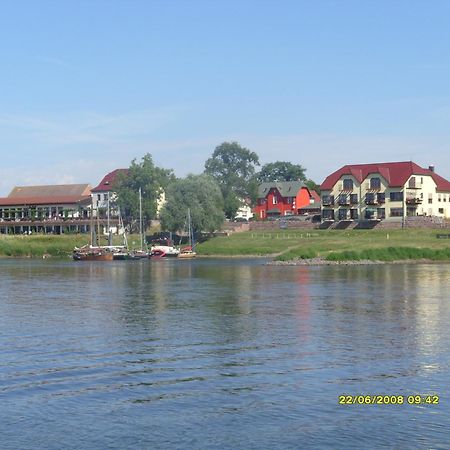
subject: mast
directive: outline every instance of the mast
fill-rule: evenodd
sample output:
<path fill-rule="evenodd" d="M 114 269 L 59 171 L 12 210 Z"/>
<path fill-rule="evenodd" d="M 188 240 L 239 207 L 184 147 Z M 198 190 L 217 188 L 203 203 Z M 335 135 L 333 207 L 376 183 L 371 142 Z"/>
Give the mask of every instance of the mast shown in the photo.
<path fill-rule="evenodd" d="M 189 240 L 189 244 L 193 250 L 194 242 L 193 233 L 192 229 L 191 220 L 190 210 L 188 207 L 188 226 Z"/>
<path fill-rule="evenodd" d="M 108 245 L 112 246 L 112 236 L 110 224 L 110 191 L 108 191 L 107 202 L 107 221 L 108 239 Z"/>
<path fill-rule="evenodd" d="M 139 219 L 140 237 L 141 246 L 140 248 L 142 252 L 143 250 L 143 235 L 142 216 L 142 191 L 140 186 L 139 191 Z"/>

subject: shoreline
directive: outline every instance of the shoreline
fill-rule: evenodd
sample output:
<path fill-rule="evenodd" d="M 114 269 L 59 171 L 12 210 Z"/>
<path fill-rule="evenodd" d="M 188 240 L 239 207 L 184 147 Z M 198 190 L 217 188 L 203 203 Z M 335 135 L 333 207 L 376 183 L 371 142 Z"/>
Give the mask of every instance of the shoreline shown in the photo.
<path fill-rule="evenodd" d="M 391 264 L 446 264 L 450 263 L 450 260 L 414 259 L 394 260 L 390 261 L 372 260 L 351 260 L 333 261 L 329 261 L 323 258 L 312 258 L 310 259 L 296 259 L 288 261 L 270 261 L 266 263 L 266 265 L 273 266 L 344 266 L 384 265 Z"/>

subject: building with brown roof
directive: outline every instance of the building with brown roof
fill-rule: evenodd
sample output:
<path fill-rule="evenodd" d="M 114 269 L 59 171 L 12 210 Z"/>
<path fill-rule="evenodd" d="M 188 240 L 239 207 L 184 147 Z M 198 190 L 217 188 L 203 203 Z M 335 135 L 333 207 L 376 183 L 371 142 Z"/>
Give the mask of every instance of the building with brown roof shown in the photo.
<path fill-rule="evenodd" d="M 330 174 L 321 185 L 322 199 L 322 219 L 333 221 L 368 220 L 381 220 L 386 218 L 414 216 L 434 216 L 444 218 L 450 218 L 450 182 L 436 173 L 433 165 L 426 169 L 419 166 L 412 161 L 400 162 L 347 165 Z"/>
<path fill-rule="evenodd" d="M 64 220 L 72 220 L 87 219 L 91 205 L 90 184 L 68 184 L 66 185 L 22 186 L 15 186 L 8 196 L 0 199 L 0 231 L 5 233 L 9 230 L 30 231 L 33 224 L 36 232 L 39 227 L 47 226 L 55 230 L 55 224 Z M 24 226 L 29 227 L 24 230 Z"/>

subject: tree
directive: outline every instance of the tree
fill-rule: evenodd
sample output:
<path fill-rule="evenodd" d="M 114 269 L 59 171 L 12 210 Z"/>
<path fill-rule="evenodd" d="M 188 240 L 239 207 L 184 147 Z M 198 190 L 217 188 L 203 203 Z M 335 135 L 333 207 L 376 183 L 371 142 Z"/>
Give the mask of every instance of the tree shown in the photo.
<path fill-rule="evenodd" d="M 224 208 L 226 217 L 232 219 L 241 205 L 243 199 L 250 196 L 252 191 L 251 183 L 255 173 L 255 168 L 259 163 L 259 159 L 257 154 L 241 146 L 236 142 L 225 142 L 216 147 L 212 155 L 205 163 L 205 173 L 213 177 L 220 187 L 224 200 Z"/>
<path fill-rule="evenodd" d="M 320 190 L 320 185 L 316 184 L 313 180 L 309 179 L 305 181 L 305 183 L 309 190 L 313 190 L 317 192 L 316 193 L 320 195 L 321 191 Z"/>
<path fill-rule="evenodd" d="M 211 232 L 217 230 L 222 224 L 224 220 L 223 205 L 223 198 L 219 186 L 210 176 L 204 174 L 200 175 L 190 175 L 183 179 L 179 179 L 169 185 L 166 194 L 167 201 L 162 210 L 160 215 L 162 228 L 173 232 L 185 230 L 187 222 L 187 210 L 190 209 L 191 219 L 191 224 L 194 232 L 205 231 Z"/>
<path fill-rule="evenodd" d="M 265 164 L 261 169 L 256 175 L 257 179 L 260 183 L 263 182 L 286 181 L 306 181 L 305 173 L 306 169 L 300 165 L 282 161 L 275 161 L 277 162 Z"/>
<path fill-rule="evenodd" d="M 175 179 L 172 171 L 155 166 L 151 155 L 147 153 L 138 163 L 135 159 L 132 161 L 127 173 L 119 176 L 114 188 L 117 194 L 117 202 L 124 214 L 129 219 L 137 219 L 139 216 L 139 191 L 141 188 L 142 196 L 142 210 L 143 220 L 145 224 L 150 220 L 156 217 L 157 209 L 157 202 L 163 190 L 165 190 L 170 182 Z"/>

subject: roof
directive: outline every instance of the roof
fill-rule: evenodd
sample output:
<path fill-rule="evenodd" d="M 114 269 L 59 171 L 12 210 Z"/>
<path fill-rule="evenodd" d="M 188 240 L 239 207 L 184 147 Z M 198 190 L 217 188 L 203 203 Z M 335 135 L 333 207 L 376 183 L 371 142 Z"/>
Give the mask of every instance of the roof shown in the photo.
<path fill-rule="evenodd" d="M 299 181 L 285 181 L 283 182 L 267 182 L 261 183 L 258 187 L 258 198 L 265 198 L 269 192 L 271 188 L 276 188 L 280 193 L 281 197 L 292 197 L 296 196 L 301 188 L 307 186 L 303 182 Z"/>
<path fill-rule="evenodd" d="M 315 190 L 310 190 L 310 197 L 314 199 L 315 202 L 319 202 L 321 201 L 320 197 Z"/>
<path fill-rule="evenodd" d="M 127 175 L 128 173 L 128 169 L 117 169 L 113 171 L 108 173 L 95 188 L 91 189 L 91 192 L 105 192 L 112 191 L 114 185 L 117 181 L 120 175 Z"/>
<path fill-rule="evenodd" d="M 352 175 L 360 184 L 370 173 L 379 173 L 387 182 L 390 187 L 403 187 L 411 175 L 427 175 L 432 177 L 436 184 L 439 191 L 450 191 L 450 182 L 429 169 L 425 169 L 411 161 L 399 162 L 377 163 L 367 164 L 347 165 L 334 172 L 325 179 L 321 186 L 321 190 L 331 190 L 340 178 L 345 175 Z"/>
<path fill-rule="evenodd" d="M 90 195 L 90 184 L 68 184 L 66 185 L 54 185 L 32 186 L 15 186 L 8 196 L 8 198 L 14 199 L 35 198 L 39 198 L 43 197 L 47 198 L 54 197 L 80 197 Z"/>
<path fill-rule="evenodd" d="M 321 203 L 320 201 L 315 201 L 315 202 L 305 206 L 303 206 L 300 208 L 298 209 L 305 210 L 312 210 L 321 209 L 322 204 Z"/>
<path fill-rule="evenodd" d="M 12 197 L 0 198 L 0 207 L 11 206 L 24 206 L 47 205 L 59 205 L 89 203 L 92 201 L 90 195 L 80 196 L 64 195 L 66 196 L 41 196 L 19 197 Z"/>

